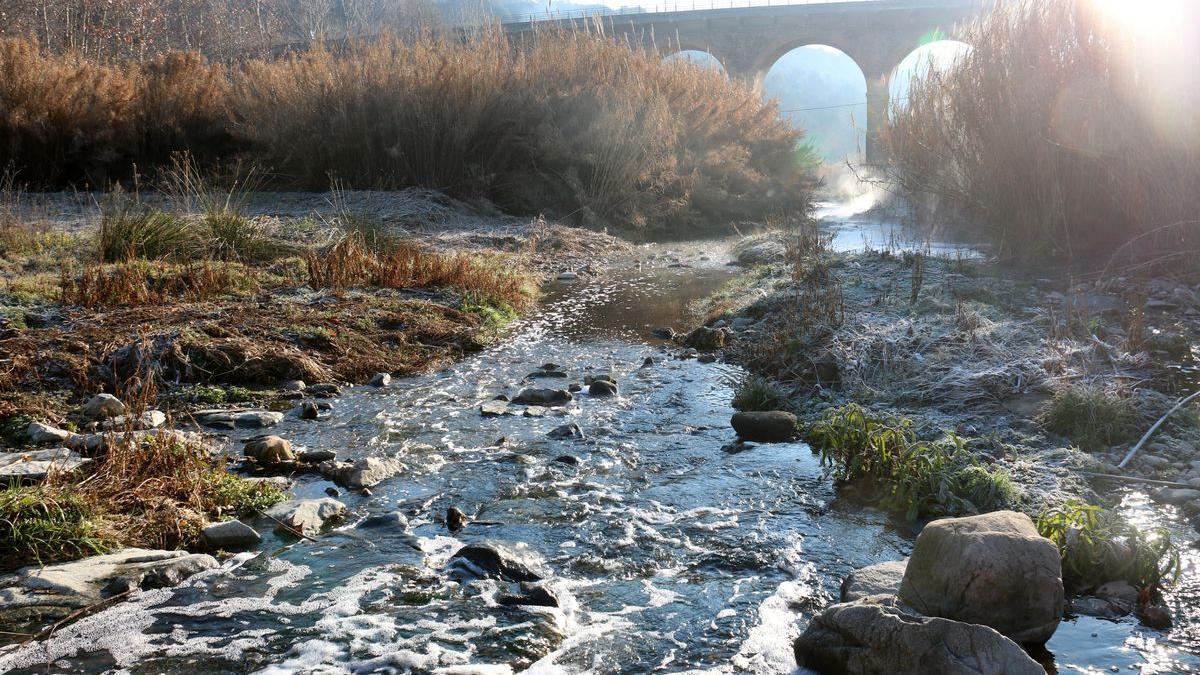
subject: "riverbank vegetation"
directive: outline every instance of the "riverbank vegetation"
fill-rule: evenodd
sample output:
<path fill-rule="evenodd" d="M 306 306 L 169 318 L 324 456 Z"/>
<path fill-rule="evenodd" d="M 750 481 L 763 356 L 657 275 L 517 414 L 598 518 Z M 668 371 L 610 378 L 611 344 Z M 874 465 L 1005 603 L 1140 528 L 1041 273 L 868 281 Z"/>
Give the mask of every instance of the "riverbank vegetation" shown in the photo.
<path fill-rule="evenodd" d="M 483 31 L 464 39 L 430 33 L 406 41 L 393 37 L 332 48 L 319 44 L 279 59 L 244 59 L 234 66 L 214 65 L 197 54 L 171 53 L 143 61 L 102 62 L 73 52 L 51 53 L 30 42 L 14 39 L 0 41 L 0 164 L 34 187 L 106 187 L 171 168 L 175 153 L 185 152 L 206 171 L 228 170 L 236 160 L 257 164 L 270 187 L 324 191 L 333 177 L 345 188 L 397 189 L 413 186 L 435 187 L 458 197 L 485 197 L 510 213 L 553 216 L 596 227 L 611 226 L 648 236 L 677 236 L 724 230 L 729 223 L 807 208 L 814 183 L 809 166 L 796 159 L 801 136 L 778 117 L 777 107 L 722 74 L 661 59 L 599 35 L 542 32 L 514 43 L 500 31 Z"/>
<path fill-rule="evenodd" d="M 991 242 L 998 256 L 1015 259 L 1119 257 L 1121 263 L 1152 261 L 1161 266 L 1193 259 L 1200 243 L 1200 129 L 1194 121 L 1200 90 L 1178 68 L 1195 60 L 1191 39 L 1178 33 L 1196 26 L 1196 7 L 1178 2 L 1171 9 L 1122 17 L 1119 3 L 1082 2 L 1078 0 L 1023 0 L 1002 4 L 968 29 L 963 40 L 973 47 L 949 71 L 930 70 L 913 80 L 906 103 L 893 108 L 893 123 L 883 136 L 892 162 L 888 177 L 919 210 L 923 220 L 940 221 Z"/>

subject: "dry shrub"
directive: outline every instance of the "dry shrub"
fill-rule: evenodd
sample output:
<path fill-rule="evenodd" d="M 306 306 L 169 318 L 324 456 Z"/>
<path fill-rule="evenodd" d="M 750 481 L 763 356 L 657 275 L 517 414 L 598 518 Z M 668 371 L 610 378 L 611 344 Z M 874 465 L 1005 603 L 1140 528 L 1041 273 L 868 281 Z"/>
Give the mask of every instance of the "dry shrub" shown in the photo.
<path fill-rule="evenodd" d="M 78 276 L 71 275 L 64 266 L 60 282 L 61 298 L 64 303 L 90 308 L 136 305 L 161 305 L 180 301 L 199 302 L 240 293 L 250 293 L 259 287 L 253 270 L 237 263 L 226 263 L 203 260 L 192 264 L 175 264 L 156 262 L 134 261 L 111 265 L 96 264 L 85 267 Z"/>
<path fill-rule="evenodd" d="M 398 242 L 380 252 L 368 247 L 362 232 L 352 232 L 322 251 L 309 252 L 306 257 L 309 285 L 314 288 L 328 288 L 339 290 L 357 286 L 400 289 L 451 288 L 463 293 L 480 296 L 501 307 L 522 308 L 532 301 L 530 281 L 525 275 L 509 268 L 503 260 L 461 253 L 443 254 L 425 251 L 412 243 Z"/>
<path fill-rule="evenodd" d="M 1079 257 L 1111 254 L 1132 238 L 1141 237 L 1126 253 L 1142 258 L 1196 251 L 1196 217 L 1200 209 L 1200 131 L 1186 86 L 1170 89 L 1171 105 L 1189 109 L 1190 122 L 1167 128 L 1149 104 L 1186 59 L 1165 66 L 1155 60 L 1156 49 L 1189 49 L 1194 37 L 1159 36 L 1134 45 L 1130 26 L 1103 16 L 1100 3 L 1077 0 L 1020 0 L 1000 5 L 970 29 L 965 39 L 974 49 L 947 72 L 931 71 L 913 82 L 906 107 L 894 109 L 894 122 L 884 136 L 894 167 L 892 177 L 922 209 L 953 224 L 980 231 L 1004 257 L 1040 256 Z"/>

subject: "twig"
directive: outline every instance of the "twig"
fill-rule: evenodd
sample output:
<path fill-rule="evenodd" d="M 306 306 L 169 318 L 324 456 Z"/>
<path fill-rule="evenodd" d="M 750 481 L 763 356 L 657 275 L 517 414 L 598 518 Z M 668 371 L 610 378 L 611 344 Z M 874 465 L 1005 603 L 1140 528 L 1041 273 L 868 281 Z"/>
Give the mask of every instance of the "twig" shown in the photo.
<path fill-rule="evenodd" d="M 1176 488 L 1195 489 L 1190 484 L 1131 476 L 1127 476 L 1110 474 L 1089 472 L 1080 472 L 1084 475 L 1097 478 L 1109 479 L 1122 482 L 1142 483 Z"/>
<path fill-rule="evenodd" d="M 62 619 L 37 633 L 29 636 L 22 644 L 44 639 L 49 637 L 59 629 L 91 614 L 99 611 L 123 599 L 137 589 L 131 589 L 111 596 L 91 605 L 78 609 Z"/>
<path fill-rule="evenodd" d="M 270 519 L 290 533 L 307 540 L 317 542 L 318 540 L 312 537 L 308 536 L 286 524 L 273 516 L 261 510 L 258 513 Z"/>
<path fill-rule="evenodd" d="M 1126 455 L 1118 465 L 1118 468 L 1124 468 L 1141 447 L 1166 420 L 1169 416 L 1188 403 L 1200 395 L 1200 389 L 1195 392 L 1180 400 L 1170 410 L 1157 420 L 1153 426 L 1149 429 Z"/>

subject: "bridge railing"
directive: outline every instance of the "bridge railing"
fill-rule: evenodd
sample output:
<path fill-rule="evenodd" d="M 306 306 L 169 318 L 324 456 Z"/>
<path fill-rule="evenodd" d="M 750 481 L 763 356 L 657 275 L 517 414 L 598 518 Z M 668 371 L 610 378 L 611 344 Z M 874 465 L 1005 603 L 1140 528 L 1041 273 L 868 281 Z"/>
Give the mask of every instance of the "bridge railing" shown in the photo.
<path fill-rule="evenodd" d="M 598 17 L 602 18 L 659 13 L 668 13 L 777 6 L 824 4 L 832 4 L 850 2 L 876 2 L 881 0 L 681 0 L 670 0 L 649 6 L 628 6 L 617 8 L 590 8 L 570 10 L 549 10 L 543 11 L 502 14 L 497 17 L 504 24 L 529 23 Z"/>

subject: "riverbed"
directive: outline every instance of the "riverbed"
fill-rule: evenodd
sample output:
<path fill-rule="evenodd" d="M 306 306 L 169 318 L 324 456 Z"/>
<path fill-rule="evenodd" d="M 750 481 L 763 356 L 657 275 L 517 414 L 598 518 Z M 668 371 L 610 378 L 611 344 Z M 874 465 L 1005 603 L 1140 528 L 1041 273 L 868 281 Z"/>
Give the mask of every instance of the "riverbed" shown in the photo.
<path fill-rule="evenodd" d="M 307 449 L 333 449 L 343 459 L 387 454 L 403 461 L 407 470 L 367 495 L 343 491 L 339 497 L 354 513 L 346 523 L 312 542 L 268 534 L 259 552 L 236 556 L 176 588 L 151 591 L 59 630 L 51 639 L 0 658 L 0 670 L 22 673 L 61 672 L 351 673 L 362 672 L 510 673 L 793 672 L 792 642 L 807 618 L 837 599 L 840 581 L 854 568 L 906 556 L 914 536 L 909 526 L 880 511 L 838 499 L 828 475 L 804 443 L 761 445 L 731 453 L 730 394 L 742 374 L 736 366 L 678 358 L 678 347 L 651 334 L 660 325 L 684 329 L 695 322 L 687 307 L 733 278 L 726 242 L 644 247 L 597 279 L 546 285 L 539 309 L 518 323 L 503 343 L 442 370 L 393 382 L 389 388 L 356 387 L 345 390 L 326 419 L 305 422 L 292 413 L 272 431 Z M 1195 672 L 1197 557 L 1189 547 L 1181 590 L 1169 597 L 1179 623 L 1169 636 L 1125 621 L 1066 620 L 1041 658 L 1058 672 Z M 446 568 L 452 553 L 470 543 L 500 543 L 544 573 L 558 607 L 505 606 L 498 601 L 509 589 L 494 581 L 462 582 Z M 515 395 L 524 377 L 551 362 L 575 381 L 608 372 L 619 384 L 619 396 L 602 398 L 579 394 L 570 406 L 539 416 L 481 417 L 479 406 L 500 394 Z M 397 511 L 408 517 L 409 530 L 358 527 L 367 517 Z M 316 476 L 300 476 L 292 490 L 300 498 L 323 497 L 332 484 Z M 1127 508 L 1155 522 L 1177 523 L 1170 512 L 1154 512 L 1133 492 Z M 457 534 L 447 530 L 443 516 L 451 505 L 464 510 L 473 521 Z M 578 423 L 586 438 L 551 439 L 547 432 L 566 423 Z M 252 524 L 269 533 L 270 521 Z"/>

